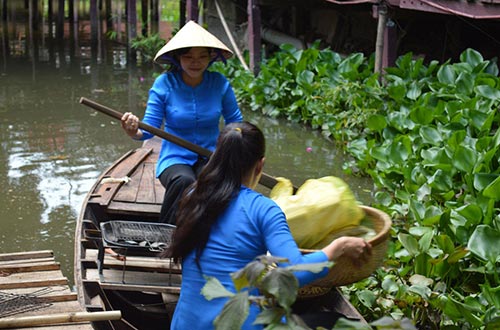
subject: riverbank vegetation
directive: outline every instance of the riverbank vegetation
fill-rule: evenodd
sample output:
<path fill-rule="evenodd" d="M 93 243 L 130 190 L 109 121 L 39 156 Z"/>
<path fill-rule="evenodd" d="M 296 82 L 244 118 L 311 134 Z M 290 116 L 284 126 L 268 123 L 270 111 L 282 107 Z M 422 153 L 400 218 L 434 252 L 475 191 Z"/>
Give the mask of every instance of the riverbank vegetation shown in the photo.
<path fill-rule="evenodd" d="M 399 58 L 395 66 L 388 68 L 383 76 L 373 73 L 374 60 L 356 52 L 346 57 L 328 50 L 320 50 L 316 45 L 306 50 L 298 50 L 284 44 L 280 51 L 264 61 L 257 77 L 246 71 L 233 59 L 226 66 L 215 64 L 214 68 L 230 77 L 239 101 L 253 110 L 271 116 L 279 116 L 311 126 L 331 138 L 353 157 L 344 164 L 344 170 L 351 175 L 369 175 L 374 181 L 374 206 L 388 213 L 393 220 L 392 237 L 385 265 L 367 279 L 342 289 L 369 322 L 389 315 L 395 319 L 411 318 L 419 329 L 498 329 L 500 325 L 500 282 L 499 275 L 500 249 L 500 219 L 498 214 L 500 197 L 500 134 L 499 126 L 500 87 L 499 70 L 495 60 L 484 59 L 480 53 L 471 49 L 464 51 L 457 63 L 432 61 L 425 63 L 423 59 L 407 54 Z"/>

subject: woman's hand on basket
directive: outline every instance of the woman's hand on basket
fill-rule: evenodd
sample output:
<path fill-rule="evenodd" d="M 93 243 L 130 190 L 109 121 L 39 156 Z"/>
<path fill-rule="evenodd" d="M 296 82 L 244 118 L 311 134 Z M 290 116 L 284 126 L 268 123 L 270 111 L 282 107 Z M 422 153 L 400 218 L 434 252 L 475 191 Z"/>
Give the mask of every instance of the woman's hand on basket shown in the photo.
<path fill-rule="evenodd" d="M 358 237 L 341 237 L 333 241 L 327 246 L 321 250 L 328 256 L 329 260 L 334 261 L 341 257 L 346 257 L 351 259 L 354 265 L 359 267 L 363 265 L 363 263 L 367 262 L 372 253 L 372 248 L 370 244 L 363 239 Z"/>

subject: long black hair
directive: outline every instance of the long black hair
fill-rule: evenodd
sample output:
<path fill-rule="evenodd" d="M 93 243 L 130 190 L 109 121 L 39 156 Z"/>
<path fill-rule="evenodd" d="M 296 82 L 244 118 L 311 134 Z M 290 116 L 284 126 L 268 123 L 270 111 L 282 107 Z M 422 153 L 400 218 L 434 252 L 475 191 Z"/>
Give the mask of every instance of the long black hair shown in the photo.
<path fill-rule="evenodd" d="M 197 180 L 191 187 L 187 188 L 185 194 L 180 202 L 176 217 L 177 227 L 173 235 L 173 242 L 162 256 L 173 258 L 177 262 L 196 248 L 196 261 L 199 266 L 199 260 L 209 238 L 211 228 L 221 214 L 228 206 L 231 200 L 237 196 L 242 184 L 242 178 L 251 172 L 256 164 L 265 156 L 265 138 L 259 128 L 249 122 L 229 123 L 222 131 L 217 141 L 216 149 L 209 161 L 201 172 Z"/>

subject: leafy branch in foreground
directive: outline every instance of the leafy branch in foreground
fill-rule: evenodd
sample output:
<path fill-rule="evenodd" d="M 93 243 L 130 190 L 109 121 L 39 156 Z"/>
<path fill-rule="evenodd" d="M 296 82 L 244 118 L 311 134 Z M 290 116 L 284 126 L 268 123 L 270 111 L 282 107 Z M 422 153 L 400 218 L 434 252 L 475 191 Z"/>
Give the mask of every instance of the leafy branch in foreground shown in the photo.
<path fill-rule="evenodd" d="M 299 287 L 299 283 L 293 272 L 298 271 L 310 271 L 316 273 L 320 272 L 326 267 L 330 267 L 334 264 L 330 262 L 294 265 L 278 268 L 277 263 L 284 264 L 288 263 L 287 259 L 268 256 L 260 256 L 240 270 L 230 275 L 238 293 L 229 292 L 215 277 L 206 277 L 207 281 L 201 292 L 208 300 L 224 297 L 229 298 L 221 313 L 214 322 L 217 330 L 230 329 L 240 329 L 249 314 L 250 304 L 255 304 L 260 307 L 261 312 L 256 319 L 255 324 L 267 325 L 267 329 L 309 329 L 299 317 L 292 313 L 292 305 L 296 300 Z"/>
<path fill-rule="evenodd" d="M 207 300 L 219 298 L 229 298 L 221 312 L 214 322 L 215 330 L 227 330 L 240 329 L 249 315 L 249 310 L 251 303 L 259 306 L 260 312 L 254 323 L 264 325 L 266 330 L 311 330 L 299 316 L 293 313 L 292 306 L 295 302 L 298 294 L 299 282 L 293 273 L 297 271 L 309 271 L 317 273 L 328 267 L 333 266 L 333 262 L 294 265 L 281 268 L 276 265 L 289 263 L 287 259 L 270 256 L 260 256 L 240 270 L 231 275 L 237 293 L 230 292 L 222 285 L 217 278 L 206 276 L 207 282 L 201 291 Z M 388 317 L 384 317 L 369 324 L 340 318 L 333 329 L 355 329 L 359 330 L 384 329 L 417 330 L 408 318 L 397 320 Z"/>

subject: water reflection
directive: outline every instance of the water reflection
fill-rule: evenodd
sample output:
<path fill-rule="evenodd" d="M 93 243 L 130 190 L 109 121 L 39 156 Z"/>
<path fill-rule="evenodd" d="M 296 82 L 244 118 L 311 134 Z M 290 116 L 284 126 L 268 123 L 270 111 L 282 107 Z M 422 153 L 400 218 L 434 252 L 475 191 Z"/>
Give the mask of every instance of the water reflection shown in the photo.
<path fill-rule="evenodd" d="M 54 251 L 65 275 L 73 279 L 73 239 L 75 224 L 84 197 L 100 173 L 131 148 L 138 147 L 139 143 L 126 137 L 116 121 L 79 104 L 80 97 L 86 97 L 120 111 L 132 111 L 142 117 L 148 90 L 153 81 L 153 68 L 130 65 L 124 46 L 102 42 L 100 52 L 107 55 L 98 61 L 92 60 L 92 51 L 81 36 L 77 45 L 64 39 L 59 44 L 46 35 L 55 33 L 44 26 L 45 35 L 35 48 L 26 46 L 30 40 L 18 40 L 10 37 L 6 46 L 6 38 L 22 30 L 22 24 L 11 26 L 8 34 L 2 31 L 2 53 L 9 52 L 9 56 L 3 57 L 0 72 L 0 187 L 0 253 L 50 249 Z M 323 138 L 320 134 L 300 125 L 260 116 L 257 112 L 244 111 L 245 118 L 262 127 L 267 139 L 268 148 L 265 172 L 271 175 L 287 177 L 300 186 L 306 179 L 330 175 L 340 176 L 347 181 L 360 201 L 369 205 L 371 184 L 369 180 L 343 176 L 342 172 L 343 154 L 335 149 L 333 143 Z M 70 44 L 75 47 L 75 54 L 70 52 Z"/>

